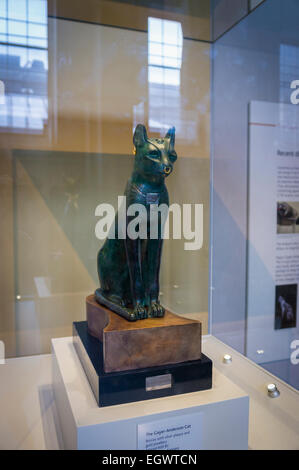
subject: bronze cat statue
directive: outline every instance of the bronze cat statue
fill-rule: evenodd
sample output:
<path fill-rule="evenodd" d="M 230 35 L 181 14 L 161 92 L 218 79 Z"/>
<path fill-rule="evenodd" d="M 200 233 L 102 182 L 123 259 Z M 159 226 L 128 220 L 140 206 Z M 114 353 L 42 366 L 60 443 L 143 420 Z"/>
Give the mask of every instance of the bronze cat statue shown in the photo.
<path fill-rule="evenodd" d="M 175 127 L 171 128 L 163 139 L 153 138 L 148 138 L 144 125 L 138 124 L 134 134 L 133 141 L 135 148 L 135 162 L 133 172 L 129 180 L 124 194 L 126 198 L 126 209 L 133 204 L 140 204 L 146 209 L 147 237 L 143 239 L 139 238 L 133 239 L 126 234 L 124 237 L 120 236 L 118 214 L 116 214 L 114 224 L 115 238 L 107 238 L 103 246 L 99 251 L 97 261 L 99 278 L 101 287 L 95 291 L 96 301 L 130 321 L 134 321 L 151 317 L 164 317 L 165 310 L 159 300 L 159 273 L 163 240 L 162 236 L 163 226 L 160 213 L 158 223 L 157 238 L 150 237 L 150 206 L 153 204 L 169 206 L 168 192 L 165 183 L 165 178 L 171 174 L 177 157 L 174 147 L 175 143 Z M 126 227 L 134 217 L 126 214 Z"/>

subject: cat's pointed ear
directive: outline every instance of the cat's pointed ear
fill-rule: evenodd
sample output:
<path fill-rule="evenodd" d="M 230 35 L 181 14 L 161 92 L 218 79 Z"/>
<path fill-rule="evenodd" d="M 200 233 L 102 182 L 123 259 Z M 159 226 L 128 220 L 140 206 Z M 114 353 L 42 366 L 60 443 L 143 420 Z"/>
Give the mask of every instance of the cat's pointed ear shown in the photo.
<path fill-rule="evenodd" d="M 143 145 L 147 140 L 147 134 L 145 126 L 141 124 L 138 124 L 136 127 L 133 138 L 133 141 L 134 145 L 136 148 Z"/>
<path fill-rule="evenodd" d="M 173 128 L 170 128 L 165 136 L 166 139 L 170 139 L 170 147 L 173 148 L 174 148 L 175 142 L 175 127 L 171 127 Z"/>

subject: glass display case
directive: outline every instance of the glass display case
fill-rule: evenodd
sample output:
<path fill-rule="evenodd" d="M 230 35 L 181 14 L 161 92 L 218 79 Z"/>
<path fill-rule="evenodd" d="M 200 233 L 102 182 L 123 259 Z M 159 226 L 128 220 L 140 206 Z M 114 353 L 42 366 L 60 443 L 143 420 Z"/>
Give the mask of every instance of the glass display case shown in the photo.
<path fill-rule="evenodd" d="M 252 362 L 282 381 L 295 397 L 299 387 L 299 38 L 298 28 L 299 6 L 297 0 L 241 0 L 237 2 L 230 0 L 89 0 L 73 2 L 68 0 L 0 0 L 0 185 L 2 222 L 0 249 L 2 264 L 0 291 L 0 337 L 3 359 L 48 355 L 51 351 L 51 339 L 72 336 L 72 322 L 85 320 L 85 300 L 98 286 L 96 255 L 105 240 L 97 236 L 98 209 L 99 204 L 110 204 L 116 209 L 134 165 L 133 133 L 139 123 L 145 125 L 149 136 L 160 139 L 174 126 L 178 159 L 167 183 L 170 201 L 180 207 L 179 236 L 173 226 L 163 248 L 160 276 L 160 301 L 170 312 L 202 323 L 202 333 L 221 343 Z M 291 427 L 298 436 L 299 427 L 296 421 Z"/>
<path fill-rule="evenodd" d="M 298 6 L 296 2 L 284 2 L 267 1 L 214 43 L 213 78 L 213 198 L 211 243 L 213 247 L 211 292 L 212 333 L 297 389 L 299 385 L 298 350 L 297 290 L 298 278 L 298 229 L 297 200 L 299 188 L 298 175 L 298 105 L 297 93 L 299 65 L 298 33 L 295 20 L 298 16 Z M 293 218 L 287 211 L 294 211 Z"/>

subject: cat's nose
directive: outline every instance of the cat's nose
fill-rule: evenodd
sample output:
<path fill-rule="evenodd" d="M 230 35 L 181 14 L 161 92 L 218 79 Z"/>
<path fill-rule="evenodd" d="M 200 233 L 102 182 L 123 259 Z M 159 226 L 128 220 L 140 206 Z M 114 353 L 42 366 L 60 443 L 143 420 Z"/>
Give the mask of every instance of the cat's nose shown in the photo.
<path fill-rule="evenodd" d="M 164 168 L 164 172 L 165 174 L 169 174 L 171 171 L 171 167 L 169 166 L 165 166 Z"/>

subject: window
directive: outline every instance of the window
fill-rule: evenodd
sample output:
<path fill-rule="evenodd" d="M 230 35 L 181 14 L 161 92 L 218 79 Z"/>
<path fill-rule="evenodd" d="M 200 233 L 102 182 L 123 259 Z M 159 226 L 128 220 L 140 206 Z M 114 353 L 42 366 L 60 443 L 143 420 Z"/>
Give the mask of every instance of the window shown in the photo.
<path fill-rule="evenodd" d="M 148 20 L 148 62 L 149 66 L 148 75 L 148 81 L 151 83 L 159 83 L 161 84 L 179 86 L 180 84 L 180 72 L 182 60 L 183 39 L 182 32 L 181 23 L 173 21 L 164 20 L 150 17 Z"/>
<path fill-rule="evenodd" d="M 47 0 L 0 0 L 0 79 L 5 85 L 5 101 L 0 106 L 0 129 L 4 131 L 23 132 L 28 130 L 40 133 L 43 129 L 48 116 L 48 100 L 47 91 L 48 69 L 48 43 L 47 20 Z"/>
<path fill-rule="evenodd" d="M 183 43 L 183 39 L 181 23 L 172 21 L 149 17 L 148 20 L 148 68 L 149 98 L 149 127 L 151 131 L 156 131 L 163 132 L 173 125 L 179 130 L 180 126 L 181 103 L 180 90 Z"/>

